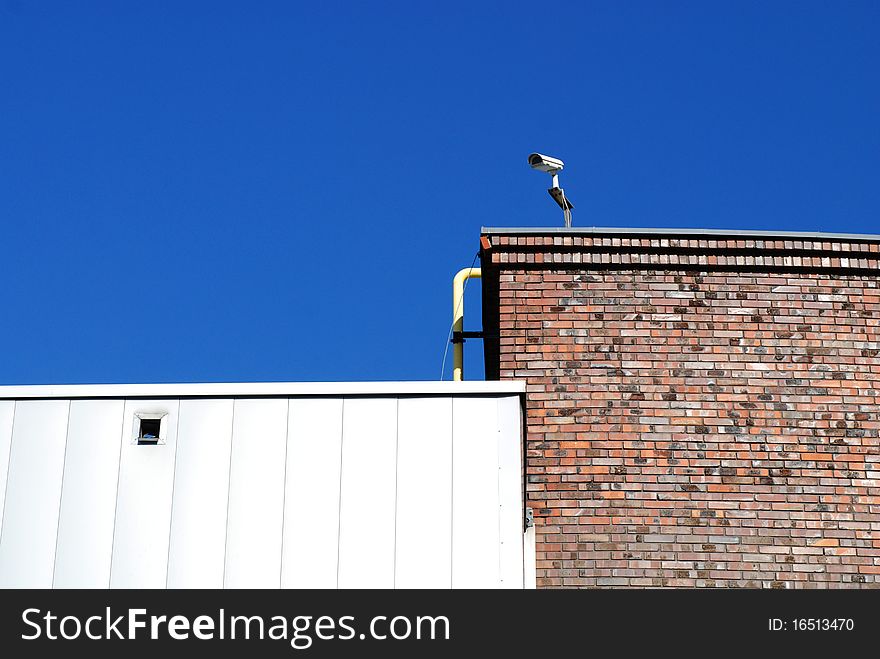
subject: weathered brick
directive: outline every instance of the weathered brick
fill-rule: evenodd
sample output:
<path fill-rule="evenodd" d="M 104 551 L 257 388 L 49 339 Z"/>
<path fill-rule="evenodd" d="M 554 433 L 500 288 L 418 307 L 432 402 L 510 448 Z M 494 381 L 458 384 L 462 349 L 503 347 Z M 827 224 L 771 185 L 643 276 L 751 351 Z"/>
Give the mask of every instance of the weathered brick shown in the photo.
<path fill-rule="evenodd" d="M 880 580 L 880 496 L 877 492 L 880 437 L 880 244 L 876 241 L 698 236 L 567 234 L 564 245 L 559 235 L 487 235 L 492 247 L 481 252 L 484 286 L 487 376 L 527 380 L 526 494 L 536 515 L 539 587 L 876 587 Z"/>

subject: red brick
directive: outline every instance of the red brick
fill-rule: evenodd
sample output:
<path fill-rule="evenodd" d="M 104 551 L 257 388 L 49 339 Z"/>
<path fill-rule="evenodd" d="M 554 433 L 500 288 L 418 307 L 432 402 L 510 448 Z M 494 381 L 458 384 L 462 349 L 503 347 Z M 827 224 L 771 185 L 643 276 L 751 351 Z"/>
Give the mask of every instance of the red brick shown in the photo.
<path fill-rule="evenodd" d="M 552 235 L 491 235 L 491 248 L 481 251 L 485 294 L 498 296 L 485 305 L 487 376 L 527 380 L 527 498 L 536 515 L 539 587 L 876 587 L 880 580 L 880 498 L 876 493 L 880 456 L 880 243 L 829 238 L 819 240 L 702 236 L 568 234 L 565 243 Z"/>

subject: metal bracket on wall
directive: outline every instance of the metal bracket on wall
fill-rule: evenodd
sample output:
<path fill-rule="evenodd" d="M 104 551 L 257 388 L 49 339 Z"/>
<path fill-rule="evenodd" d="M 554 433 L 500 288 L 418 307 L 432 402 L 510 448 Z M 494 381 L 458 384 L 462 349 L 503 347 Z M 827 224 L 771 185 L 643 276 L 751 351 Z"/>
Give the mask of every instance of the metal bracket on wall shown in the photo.
<path fill-rule="evenodd" d="M 525 507 L 525 527 L 526 529 L 534 527 L 534 515 L 532 507 Z"/>
<path fill-rule="evenodd" d="M 489 334 L 482 331 L 454 331 L 452 335 L 451 343 L 464 343 L 468 338 L 479 339 L 499 339 L 501 334 Z"/>
<path fill-rule="evenodd" d="M 480 339 L 484 339 L 484 333 L 481 331 L 453 331 L 451 340 L 450 342 L 454 344 L 459 343 L 464 343 L 468 338 Z"/>

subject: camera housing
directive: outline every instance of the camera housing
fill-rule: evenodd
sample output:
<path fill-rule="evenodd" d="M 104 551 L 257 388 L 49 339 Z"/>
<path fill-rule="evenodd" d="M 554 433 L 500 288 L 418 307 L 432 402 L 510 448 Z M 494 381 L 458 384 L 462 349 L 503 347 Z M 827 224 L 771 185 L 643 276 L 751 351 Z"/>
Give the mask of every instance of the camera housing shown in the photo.
<path fill-rule="evenodd" d="M 528 156 L 529 165 L 534 169 L 548 173 L 554 174 L 562 170 L 564 166 L 563 160 L 538 153 L 533 153 Z"/>

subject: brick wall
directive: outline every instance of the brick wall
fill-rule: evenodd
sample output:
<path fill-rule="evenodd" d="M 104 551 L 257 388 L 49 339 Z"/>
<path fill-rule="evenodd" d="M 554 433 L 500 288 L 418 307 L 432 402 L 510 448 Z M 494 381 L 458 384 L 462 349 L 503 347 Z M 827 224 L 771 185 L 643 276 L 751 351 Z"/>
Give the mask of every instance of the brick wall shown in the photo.
<path fill-rule="evenodd" d="M 536 516 L 538 587 L 867 587 L 880 585 L 880 298 L 878 240 L 696 236 L 596 235 L 558 232 L 541 235 L 485 230 L 482 253 L 487 376 L 528 380 L 526 497 Z"/>

